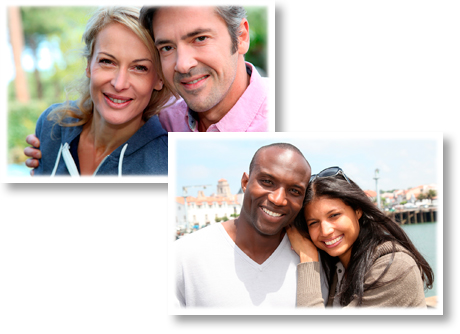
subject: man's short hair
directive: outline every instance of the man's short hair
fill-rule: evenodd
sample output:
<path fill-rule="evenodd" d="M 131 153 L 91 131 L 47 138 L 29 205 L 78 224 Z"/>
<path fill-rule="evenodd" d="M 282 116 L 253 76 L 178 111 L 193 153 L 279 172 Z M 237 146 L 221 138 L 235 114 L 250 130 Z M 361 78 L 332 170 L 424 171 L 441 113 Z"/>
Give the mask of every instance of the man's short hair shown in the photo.
<path fill-rule="evenodd" d="M 241 33 L 239 29 L 240 24 L 243 19 L 247 17 L 246 11 L 243 7 L 239 6 L 217 6 L 216 9 L 217 14 L 224 20 L 227 26 L 231 39 L 232 43 L 232 47 L 231 52 L 233 55 L 238 49 L 238 39 Z M 162 7 L 155 6 L 157 7 L 143 6 L 140 12 L 139 22 L 150 32 L 153 39 L 154 39 L 153 28 L 153 18 L 157 10 Z"/>
<path fill-rule="evenodd" d="M 301 155 L 305 160 L 310 169 L 312 168 L 300 150 L 295 146 L 291 144 L 287 143 L 274 143 L 264 146 L 260 147 L 255 153 L 250 163 L 249 168 L 249 175 L 250 175 L 255 165 L 255 162 L 257 154 L 262 150 L 272 147 L 277 147 L 281 149 L 289 150 L 297 153 Z"/>

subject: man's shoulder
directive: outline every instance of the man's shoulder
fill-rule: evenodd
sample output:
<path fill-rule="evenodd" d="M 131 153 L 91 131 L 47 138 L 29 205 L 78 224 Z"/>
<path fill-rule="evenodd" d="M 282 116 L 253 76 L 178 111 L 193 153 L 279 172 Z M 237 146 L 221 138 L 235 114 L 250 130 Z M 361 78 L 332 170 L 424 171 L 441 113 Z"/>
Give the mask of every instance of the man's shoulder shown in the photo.
<path fill-rule="evenodd" d="M 187 104 L 185 102 L 182 98 L 178 99 L 172 98 L 161 111 L 158 116 L 161 124 L 166 131 L 171 132 L 178 132 L 189 131 L 187 122 L 186 121 L 186 114 L 188 110 Z"/>
<path fill-rule="evenodd" d="M 188 256 L 192 256 L 196 253 L 206 252 L 219 246 L 225 241 L 225 236 L 220 225 L 222 224 L 213 224 L 187 235 L 182 236 L 182 237 L 174 242 L 174 246 L 176 253 Z"/>
<path fill-rule="evenodd" d="M 221 228 L 220 224 L 212 224 L 199 230 L 189 234 L 183 236 L 179 239 L 175 241 L 175 244 L 179 245 L 186 244 L 195 243 L 203 239 L 205 239 L 205 240 L 213 235 L 219 235 L 220 233 Z"/>

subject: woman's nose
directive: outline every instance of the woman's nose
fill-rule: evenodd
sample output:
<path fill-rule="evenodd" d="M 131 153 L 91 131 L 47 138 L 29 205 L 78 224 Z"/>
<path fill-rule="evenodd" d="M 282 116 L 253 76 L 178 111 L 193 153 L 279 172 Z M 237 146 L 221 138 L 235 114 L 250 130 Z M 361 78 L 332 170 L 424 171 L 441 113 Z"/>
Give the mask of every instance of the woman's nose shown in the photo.
<path fill-rule="evenodd" d="M 116 91 L 121 91 L 127 89 L 129 86 L 129 75 L 127 71 L 128 70 L 121 69 L 119 70 L 118 70 L 111 82 L 112 86 L 114 87 Z"/>

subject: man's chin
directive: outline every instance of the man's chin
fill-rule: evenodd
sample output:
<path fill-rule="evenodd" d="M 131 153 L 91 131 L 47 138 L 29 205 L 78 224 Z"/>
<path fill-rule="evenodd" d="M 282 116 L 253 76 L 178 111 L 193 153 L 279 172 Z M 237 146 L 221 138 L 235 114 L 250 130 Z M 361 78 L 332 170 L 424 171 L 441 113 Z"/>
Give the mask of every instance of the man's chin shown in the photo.
<path fill-rule="evenodd" d="M 270 237 L 276 236 L 283 232 L 285 228 L 288 225 L 284 224 L 280 224 L 282 225 L 273 226 L 267 225 L 269 226 L 261 225 L 257 225 L 255 226 L 258 233 L 263 236 Z"/>
<path fill-rule="evenodd" d="M 207 104 L 199 103 L 190 99 L 188 99 L 184 98 L 185 101 L 189 109 L 195 112 L 199 113 L 203 113 L 209 111 L 214 105 L 211 106 Z"/>

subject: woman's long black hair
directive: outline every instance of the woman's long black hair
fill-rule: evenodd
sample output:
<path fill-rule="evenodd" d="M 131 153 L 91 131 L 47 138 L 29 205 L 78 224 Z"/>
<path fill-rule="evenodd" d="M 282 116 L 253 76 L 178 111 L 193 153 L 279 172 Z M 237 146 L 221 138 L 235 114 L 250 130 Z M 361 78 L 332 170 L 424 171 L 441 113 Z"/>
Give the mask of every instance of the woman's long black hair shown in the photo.
<path fill-rule="evenodd" d="M 360 232 L 352 247 L 351 255 L 348 267 L 337 294 L 340 298 L 340 305 L 345 306 L 357 297 L 358 305 L 361 305 L 364 291 L 376 288 L 394 281 L 405 275 L 405 271 L 391 281 L 381 281 L 382 276 L 387 272 L 394 258 L 395 248 L 397 244 L 405 248 L 411 255 L 420 269 L 425 288 L 432 288 L 434 274 L 428 263 L 418 251 L 400 226 L 382 212 L 354 182 L 348 178 L 350 184 L 341 174 L 327 177 L 318 177 L 311 182 L 307 188 L 304 207 L 314 199 L 324 197 L 334 199 L 340 199 L 354 210 L 361 209 L 363 214 L 359 220 Z M 371 284 L 364 285 L 365 277 L 373 264 L 376 247 L 387 241 L 391 241 L 393 245 L 393 256 L 380 277 Z M 325 252 L 319 249 L 322 264 L 330 287 L 335 270 L 335 265 L 339 261 L 338 257 L 331 257 Z M 294 224 L 301 234 L 308 236 L 308 229 L 304 215 L 304 210 L 301 210 Z"/>

